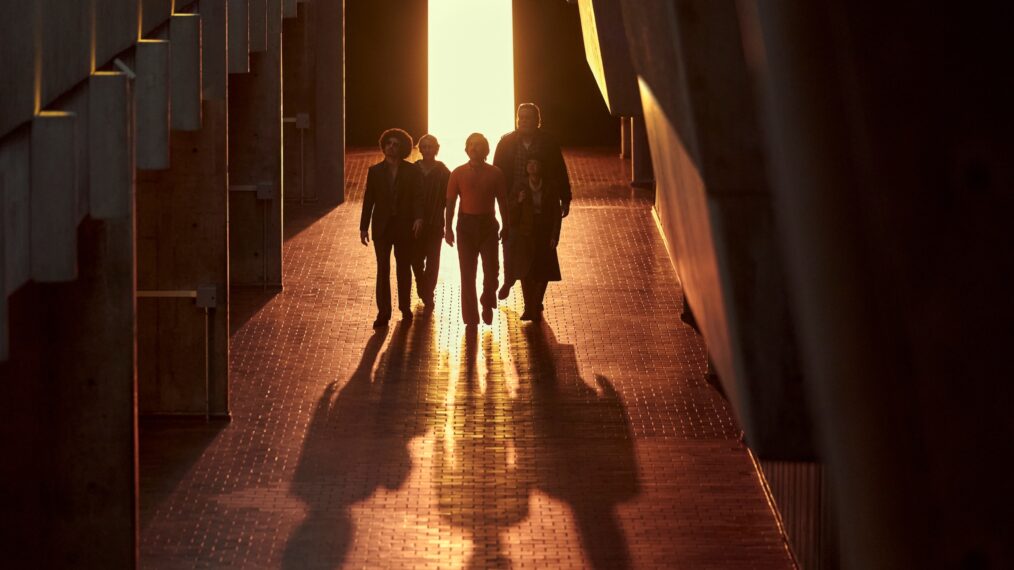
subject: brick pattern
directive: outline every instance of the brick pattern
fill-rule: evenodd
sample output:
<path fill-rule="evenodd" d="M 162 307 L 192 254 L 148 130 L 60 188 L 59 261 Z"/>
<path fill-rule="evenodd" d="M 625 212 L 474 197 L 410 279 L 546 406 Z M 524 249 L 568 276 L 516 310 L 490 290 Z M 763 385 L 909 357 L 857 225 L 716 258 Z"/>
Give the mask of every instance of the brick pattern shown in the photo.
<path fill-rule="evenodd" d="M 705 380 L 706 354 L 701 339 L 678 319 L 681 291 L 650 214 L 651 195 L 631 192 L 624 182 L 625 164 L 610 151 L 580 150 L 566 153 L 576 192 L 571 216 L 565 219 L 559 254 L 564 280 L 550 285 L 543 324 L 520 323 L 520 287 L 500 306 L 492 325 L 469 331 L 461 324 L 456 250 L 444 246 L 436 309 L 428 315 L 418 302 L 412 325 L 393 321 L 389 331 L 372 332 L 374 251 L 359 244 L 357 227 L 366 167 L 380 159 L 375 151 L 352 152 L 347 158 L 347 204 L 328 212 L 287 206 L 284 292 L 233 291 L 232 422 L 223 426 L 144 424 L 142 432 L 142 562 L 150 568 L 793 568 L 792 563 L 728 405 Z"/>

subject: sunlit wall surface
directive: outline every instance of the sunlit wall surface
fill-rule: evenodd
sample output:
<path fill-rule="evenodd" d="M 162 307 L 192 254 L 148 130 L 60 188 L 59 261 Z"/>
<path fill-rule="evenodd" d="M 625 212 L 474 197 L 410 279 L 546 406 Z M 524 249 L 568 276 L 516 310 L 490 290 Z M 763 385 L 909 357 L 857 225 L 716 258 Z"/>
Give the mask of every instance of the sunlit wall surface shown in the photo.
<path fill-rule="evenodd" d="M 471 132 L 481 132 L 489 139 L 492 151 L 500 137 L 513 129 L 514 99 L 512 9 L 512 0 L 429 0 L 429 98 L 428 120 L 430 132 L 439 138 L 441 148 L 439 156 L 451 169 L 468 160 L 464 150 L 464 140 Z"/>

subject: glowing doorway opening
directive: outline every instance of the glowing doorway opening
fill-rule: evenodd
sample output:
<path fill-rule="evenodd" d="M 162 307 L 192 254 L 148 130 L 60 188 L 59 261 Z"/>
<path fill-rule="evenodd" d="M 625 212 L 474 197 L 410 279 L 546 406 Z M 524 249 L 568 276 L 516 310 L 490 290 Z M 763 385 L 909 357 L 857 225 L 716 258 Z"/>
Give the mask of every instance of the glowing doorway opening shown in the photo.
<path fill-rule="evenodd" d="M 471 132 L 481 132 L 490 141 L 491 153 L 500 137 L 514 128 L 514 96 L 512 0 L 428 0 L 428 32 L 429 44 L 428 115 L 429 131 L 439 139 L 441 148 L 438 159 L 442 160 L 452 169 L 468 160 L 464 152 L 464 140 Z"/>

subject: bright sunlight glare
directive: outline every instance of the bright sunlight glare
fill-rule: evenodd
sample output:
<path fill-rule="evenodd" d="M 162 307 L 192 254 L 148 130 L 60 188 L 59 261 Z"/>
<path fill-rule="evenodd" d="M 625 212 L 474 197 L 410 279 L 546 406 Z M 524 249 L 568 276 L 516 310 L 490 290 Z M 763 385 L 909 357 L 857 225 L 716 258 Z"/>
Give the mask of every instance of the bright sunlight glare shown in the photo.
<path fill-rule="evenodd" d="M 471 132 L 481 132 L 490 142 L 491 154 L 501 136 L 514 129 L 514 94 L 512 0 L 430 0 L 428 4 L 429 70 L 428 112 L 430 133 L 437 137 L 441 146 L 439 157 L 452 169 L 468 160 L 463 147 L 465 140 Z"/>

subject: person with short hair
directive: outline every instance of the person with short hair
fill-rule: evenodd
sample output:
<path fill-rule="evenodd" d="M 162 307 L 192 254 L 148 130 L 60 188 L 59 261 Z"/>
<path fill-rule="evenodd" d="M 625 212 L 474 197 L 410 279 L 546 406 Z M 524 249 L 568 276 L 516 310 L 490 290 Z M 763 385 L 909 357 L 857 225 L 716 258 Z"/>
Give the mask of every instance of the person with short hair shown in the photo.
<path fill-rule="evenodd" d="M 384 154 L 384 160 L 370 167 L 368 171 L 360 224 L 360 238 L 363 245 L 369 244 L 369 230 L 372 222 L 372 233 L 377 262 L 376 298 L 378 313 L 372 327 L 379 328 L 386 327 L 391 317 L 390 256 L 393 248 L 395 257 L 399 307 L 404 321 L 411 321 L 413 317 L 411 310 L 411 286 L 414 225 L 421 225 L 422 211 L 418 193 L 420 178 L 417 166 L 404 160 L 410 155 L 413 146 L 411 136 L 402 129 L 393 128 L 384 131 L 379 140 L 380 147 Z"/>
<path fill-rule="evenodd" d="M 516 130 L 503 136 L 497 145 L 492 163 L 504 172 L 507 188 L 512 191 L 519 182 L 527 178 L 526 166 L 528 157 L 534 155 L 540 156 L 542 164 L 542 176 L 558 189 L 559 209 L 563 218 L 568 216 L 572 198 L 571 187 L 561 148 L 554 138 L 542 128 L 541 110 L 535 103 L 528 102 L 518 105 L 516 116 Z M 507 299 L 514 282 L 511 276 L 512 254 L 510 244 L 512 237 L 508 236 L 504 241 L 504 255 L 505 281 L 498 294 L 499 299 Z"/>
<path fill-rule="evenodd" d="M 432 309 L 434 305 L 434 294 L 438 278 L 441 252 L 444 235 L 444 217 L 448 182 L 451 172 L 444 163 L 435 159 L 440 147 L 438 139 L 430 134 L 421 136 L 417 144 L 422 158 L 415 163 L 420 172 L 421 180 L 420 198 L 422 205 L 422 224 L 416 230 L 416 248 L 413 266 L 416 278 L 418 293 L 427 309 Z"/>
<path fill-rule="evenodd" d="M 478 258 L 482 259 L 483 275 L 483 290 L 479 300 L 482 305 L 482 320 L 491 325 L 499 280 L 498 234 L 499 226 L 495 214 L 495 204 L 499 206 L 501 218 L 505 220 L 505 226 L 499 237 L 507 235 L 506 188 L 503 173 L 495 166 L 486 163 L 490 148 L 487 140 L 481 133 L 472 133 L 466 140 L 465 149 L 470 161 L 453 170 L 449 178 L 446 197 L 445 238 L 448 244 L 453 246 L 455 242 L 455 232 L 451 227 L 456 205 L 460 196 L 461 206 L 457 223 L 458 255 L 461 274 L 461 299 L 463 319 L 466 325 L 477 325 L 479 320 L 475 282 Z"/>

